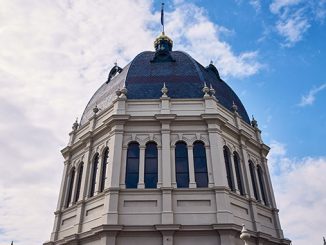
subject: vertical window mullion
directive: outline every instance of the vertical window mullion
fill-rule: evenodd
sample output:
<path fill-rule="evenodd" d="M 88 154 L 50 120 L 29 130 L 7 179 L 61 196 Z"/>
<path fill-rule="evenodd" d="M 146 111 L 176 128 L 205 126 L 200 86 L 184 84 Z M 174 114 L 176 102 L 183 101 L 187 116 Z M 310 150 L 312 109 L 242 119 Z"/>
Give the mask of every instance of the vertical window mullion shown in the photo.
<path fill-rule="evenodd" d="M 91 179 L 90 192 L 89 197 L 90 197 L 94 196 L 96 183 L 97 170 L 98 166 L 99 155 L 100 154 L 96 153 L 93 159 L 92 168 L 92 174 Z"/>
<path fill-rule="evenodd" d="M 227 175 L 228 184 L 230 189 L 233 191 L 235 191 L 234 183 L 233 181 L 232 168 L 231 164 L 230 157 L 229 149 L 225 146 L 223 147 L 223 151 L 225 163 Z"/>
<path fill-rule="evenodd" d="M 106 148 L 103 155 L 102 162 L 101 180 L 100 183 L 100 192 L 104 192 L 103 191 L 105 187 L 106 174 L 108 161 L 108 148 Z"/>
<path fill-rule="evenodd" d="M 259 199 L 257 186 L 255 174 L 255 168 L 252 162 L 250 160 L 249 162 L 249 166 L 251 178 L 253 190 L 254 192 L 255 199 L 258 201 Z"/>
<path fill-rule="evenodd" d="M 70 206 L 69 205 L 71 201 L 73 188 L 75 173 L 75 168 L 72 168 L 71 172 L 69 176 L 70 176 L 69 181 L 68 189 L 68 193 L 66 203 L 66 208 Z"/>
<path fill-rule="evenodd" d="M 244 192 L 243 187 L 241 174 L 240 161 L 239 157 L 237 153 L 238 152 L 234 152 L 234 157 L 233 155 L 234 161 L 235 169 L 237 181 L 238 189 L 241 195 L 244 195 Z"/>
<path fill-rule="evenodd" d="M 83 163 L 81 163 L 79 167 L 78 174 L 78 178 L 76 192 L 74 202 L 77 202 L 79 200 L 80 192 L 82 178 L 83 170 Z"/>

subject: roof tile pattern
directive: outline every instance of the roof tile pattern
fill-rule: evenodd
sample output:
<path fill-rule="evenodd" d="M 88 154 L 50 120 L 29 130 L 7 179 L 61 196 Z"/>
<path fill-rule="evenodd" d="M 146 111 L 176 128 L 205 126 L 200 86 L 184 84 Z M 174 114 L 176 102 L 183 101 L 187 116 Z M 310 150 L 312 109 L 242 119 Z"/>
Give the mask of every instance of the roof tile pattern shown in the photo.
<path fill-rule="evenodd" d="M 213 70 L 205 68 L 186 53 L 179 51 L 171 51 L 170 54 L 175 61 L 163 62 L 153 62 L 154 52 L 146 51 L 137 55 L 123 70 L 120 74 L 111 79 L 109 83 L 104 83 L 95 93 L 86 107 L 81 119 L 81 125 L 86 123 L 93 114 L 93 108 L 97 105 L 98 108 L 103 110 L 111 105 L 116 96 L 115 91 L 125 86 L 128 90 L 127 99 L 159 99 L 162 95 L 161 91 L 164 81 L 169 91 L 168 96 L 172 98 L 202 98 L 203 94 L 202 89 L 205 82 L 208 86 L 212 85 L 216 92 L 215 96 L 224 107 L 231 111 L 233 101 L 238 107 L 238 112 L 244 121 L 250 124 L 248 115 L 243 105 L 238 97 L 234 92 Z"/>

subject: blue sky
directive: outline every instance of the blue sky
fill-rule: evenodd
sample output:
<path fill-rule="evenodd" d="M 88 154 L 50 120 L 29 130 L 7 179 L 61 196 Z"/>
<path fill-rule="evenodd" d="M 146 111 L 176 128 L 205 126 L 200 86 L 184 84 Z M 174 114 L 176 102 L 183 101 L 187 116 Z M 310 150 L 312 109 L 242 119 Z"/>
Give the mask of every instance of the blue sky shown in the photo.
<path fill-rule="evenodd" d="M 0 11 L 0 157 L 0 244 L 9 244 L 13 238 L 17 244 L 32 245 L 39 244 L 48 239 L 51 232 L 63 167 L 60 151 L 68 142 L 68 134 L 76 117 L 80 117 L 89 99 L 95 91 L 106 79 L 109 71 L 116 60 L 122 68 L 143 50 L 153 50 L 153 40 L 160 34 L 160 1 L 140 0 L 126 0 L 122 1 L 106 0 L 89 1 L 85 0 L 26 0 L 23 4 L 18 0 L 2 0 Z M 250 115 L 254 115 L 258 122 L 265 143 L 271 146 L 269 165 L 283 229 L 286 237 L 292 238 L 294 245 L 321 244 L 325 234 L 326 221 L 321 214 L 326 213 L 326 192 L 323 176 L 326 172 L 326 157 L 324 140 L 326 136 L 326 63 L 326 0 L 319 0 L 229 0 L 219 1 L 197 0 L 189 1 L 176 0 L 165 2 L 166 33 L 174 40 L 174 49 L 186 51 L 203 65 L 207 65 L 212 60 L 223 78 L 238 94 Z"/>

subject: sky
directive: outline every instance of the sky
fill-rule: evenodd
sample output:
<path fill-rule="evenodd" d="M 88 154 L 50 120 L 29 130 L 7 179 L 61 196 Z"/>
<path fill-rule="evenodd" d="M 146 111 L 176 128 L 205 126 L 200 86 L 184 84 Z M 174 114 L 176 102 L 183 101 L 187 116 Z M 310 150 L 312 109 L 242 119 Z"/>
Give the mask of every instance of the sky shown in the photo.
<path fill-rule="evenodd" d="M 116 60 L 122 68 L 143 50 L 153 50 L 153 41 L 160 33 L 160 1 L 140 0 L 90 0 L 0 0 L 0 209 L 0 245 L 5 245 L 14 240 L 16 245 L 36 245 L 48 240 L 52 229 L 63 168 L 63 159 L 59 151 L 68 144 L 68 134 L 76 117 L 80 118 L 89 99 L 106 78 Z M 165 31 L 174 40 L 174 50 L 184 50 L 206 67 L 212 60 L 221 76 L 239 96 L 246 108 L 249 115 L 254 115 L 262 132 L 263 141 L 272 148 L 269 154 L 269 166 L 283 230 L 286 237 L 290 238 L 294 245 L 322 244 L 322 236 L 326 236 L 326 192 L 324 177 L 326 173 L 326 156 L 324 140 L 326 136 L 326 44 L 326 0 L 222 0 L 218 1 L 198 0 L 165 0 Z"/>

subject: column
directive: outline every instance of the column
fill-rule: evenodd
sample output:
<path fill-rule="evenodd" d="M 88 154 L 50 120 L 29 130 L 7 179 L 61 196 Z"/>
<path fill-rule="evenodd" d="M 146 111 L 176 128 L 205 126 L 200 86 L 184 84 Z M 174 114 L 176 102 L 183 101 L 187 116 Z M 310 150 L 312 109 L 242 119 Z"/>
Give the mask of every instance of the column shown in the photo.
<path fill-rule="evenodd" d="M 66 198 L 67 189 L 68 179 L 69 179 L 68 176 L 69 165 L 68 161 L 65 161 L 64 163 L 64 167 L 62 179 L 60 188 L 60 192 L 58 201 L 57 206 L 57 210 L 61 210 L 64 205 L 64 202 Z"/>
<path fill-rule="evenodd" d="M 162 213 L 161 220 L 162 224 L 173 224 L 174 222 L 173 212 L 172 205 L 172 188 L 170 187 L 167 188 L 163 187 L 161 188 L 162 192 Z"/>
<path fill-rule="evenodd" d="M 108 173 L 110 173 L 111 178 L 107 178 L 106 181 L 106 186 L 113 187 L 119 187 L 119 182 L 121 165 L 122 157 L 123 134 L 123 128 L 124 130 L 123 122 L 118 122 L 114 125 L 112 125 L 111 133 L 112 133 L 110 140 L 109 149 L 110 149 L 109 154 L 109 159 L 111 159 L 112 164 L 109 164 L 108 169 Z"/>
<path fill-rule="evenodd" d="M 230 152 L 230 161 L 232 172 L 231 178 L 234 184 L 234 189 L 237 194 L 240 194 L 238 187 L 238 183 L 236 175 L 235 165 L 234 161 L 233 152 Z"/>
<path fill-rule="evenodd" d="M 175 158 L 175 145 L 171 146 L 171 171 L 172 187 L 175 188 L 177 187 L 176 178 L 176 173 Z"/>
<path fill-rule="evenodd" d="M 208 132 L 209 136 L 210 146 L 211 150 L 212 168 L 213 175 L 214 181 L 215 186 L 221 186 L 226 187 L 228 186 L 227 179 L 226 170 L 224 161 L 223 150 L 223 146 L 224 144 L 221 137 L 219 128 L 216 127 L 219 125 L 211 123 L 213 124 L 209 124 Z"/>
<path fill-rule="evenodd" d="M 252 184 L 251 179 L 249 165 L 249 160 L 247 154 L 246 147 L 242 141 L 240 147 L 240 148 L 242 159 L 243 159 L 242 164 L 243 167 L 242 168 L 244 179 L 245 194 L 247 198 L 249 197 L 254 199 L 254 193 Z"/>
<path fill-rule="evenodd" d="M 123 139 L 124 121 L 116 120 L 111 125 L 111 135 L 109 149 L 111 149 L 109 152 L 109 158 L 113 162 L 108 167 L 111 178 L 106 178 L 106 186 L 109 186 L 108 191 L 105 192 L 104 204 L 103 213 L 103 222 L 106 224 L 118 224 L 118 204 L 120 177 L 122 154 Z"/>
<path fill-rule="evenodd" d="M 162 158 L 162 148 L 161 146 L 157 146 L 158 154 L 158 179 L 157 188 L 163 187 L 162 186 L 162 173 L 163 169 Z"/>
<path fill-rule="evenodd" d="M 273 192 L 272 187 L 268 180 L 269 176 L 269 172 L 267 168 L 267 160 L 266 158 L 262 158 L 262 165 L 261 165 L 263 172 L 263 179 L 265 187 L 266 201 L 268 202 L 264 204 L 271 207 L 272 205 L 272 198 Z"/>
<path fill-rule="evenodd" d="M 258 176 L 258 171 L 257 171 L 258 169 L 255 163 L 254 166 L 254 171 L 255 177 L 254 175 L 256 182 L 258 196 L 258 200 L 257 201 L 263 204 L 264 204 L 264 200 L 263 202 L 262 197 L 260 182 Z"/>
<path fill-rule="evenodd" d="M 127 151 L 127 146 L 123 146 L 122 151 L 122 158 L 120 174 L 120 188 L 126 189 L 125 188 L 125 184 L 126 168 Z"/>
<path fill-rule="evenodd" d="M 221 135 L 220 122 L 218 118 L 220 116 L 210 115 L 202 115 L 203 119 L 206 119 L 208 130 L 210 150 L 210 154 L 212 162 L 212 168 L 214 183 L 215 193 L 215 197 L 217 208 L 216 213 L 217 223 L 233 223 L 234 218 L 231 209 L 230 204 L 229 193 L 227 190 L 228 185 L 227 180 L 226 169 L 224 161 L 223 148 L 224 143 Z"/>
<path fill-rule="evenodd" d="M 53 241 L 57 239 L 57 234 L 59 230 L 61 221 L 61 210 L 63 206 L 66 194 L 66 188 L 68 176 L 68 161 L 65 161 L 64 164 L 63 174 L 61 182 L 60 191 L 57 206 L 57 210 L 55 213 L 55 219 L 52 233 L 51 234 L 51 241 Z"/>
<path fill-rule="evenodd" d="M 170 122 L 162 122 L 162 127 L 161 131 L 162 135 L 162 167 L 163 165 L 162 171 L 163 169 L 162 173 L 163 187 L 171 187 L 171 158 L 170 153 L 171 155 L 170 144 Z"/>
<path fill-rule="evenodd" d="M 207 164 L 208 180 L 208 187 L 213 187 L 214 185 L 214 180 L 212 170 L 212 165 L 211 156 L 210 147 L 209 145 L 205 145 L 206 155 Z"/>
<path fill-rule="evenodd" d="M 189 145 L 187 146 L 188 150 L 188 156 L 189 172 L 189 188 L 196 188 L 195 174 L 194 165 L 193 150 L 193 146 L 191 145 Z"/>
<path fill-rule="evenodd" d="M 100 181 L 101 165 L 101 156 L 98 152 L 99 156 L 98 154 L 98 162 L 96 172 L 96 176 L 95 187 L 94 196 L 96 196 L 99 192 L 100 185 Z"/>
<path fill-rule="evenodd" d="M 144 189 L 145 188 L 144 181 L 145 160 L 145 147 L 144 145 L 140 145 L 139 147 L 140 149 L 139 166 L 139 179 L 137 187 L 140 189 Z"/>
<path fill-rule="evenodd" d="M 103 233 L 102 232 L 99 245 L 115 245 L 116 243 L 116 241 L 117 231 L 107 231 Z"/>

